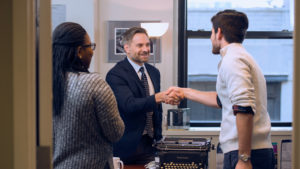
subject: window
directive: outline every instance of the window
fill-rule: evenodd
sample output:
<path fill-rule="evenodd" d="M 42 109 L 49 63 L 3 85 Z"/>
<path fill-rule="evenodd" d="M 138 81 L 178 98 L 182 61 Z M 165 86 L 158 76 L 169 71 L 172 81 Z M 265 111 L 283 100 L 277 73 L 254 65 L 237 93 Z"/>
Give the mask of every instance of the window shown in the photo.
<path fill-rule="evenodd" d="M 294 5 L 292 0 L 255 0 L 251 1 L 243 0 L 180 0 L 179 3 L 179 59 L 178 85 L 184 87 L 188 87 L 200 90 L 209 91 L 215 91 L 217 72 L 217 66 L 220 60 L 220 56 L 211 54 L 210 32 L 212 25 L 210 19 L 214 15 L 219 11 L 226 9 L 235 9 L 243 12 L 247 14 L 249 21 L 249 27 L 246 38 L 242 45 L 250 52 L 262 69 L 267 82 L 268 104 L 268 111 L 270 115 L 273 126 L 290 126 L 292 119 L 292 108 L 293 58 L 293 41 L 292 37 L 293 25 L 293 7 Z M 191 122 L 192 126 L 218 126 L 220 122 L 222 114 L 220 109 L 211 108 L 188 100 L 179 105 L 182 107 L 187 107 L 191 108 Z"/>

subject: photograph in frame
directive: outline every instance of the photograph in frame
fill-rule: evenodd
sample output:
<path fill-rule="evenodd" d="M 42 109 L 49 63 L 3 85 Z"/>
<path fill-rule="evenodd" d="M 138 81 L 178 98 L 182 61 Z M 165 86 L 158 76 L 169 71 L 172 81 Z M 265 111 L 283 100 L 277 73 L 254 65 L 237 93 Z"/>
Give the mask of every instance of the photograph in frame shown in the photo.
<path fill-rule="evenodd" d="M 124 59 L 126 56 L 126 54 L 123 47 L 122 41 L 122 37 L 123 33 L 127 30 L 132 27 L 140 27 L 140 23 L 145 22 L 159 22 L 157 21 L 108 21 L 108 63 L 115 63 L 119 61 Z M 155 55 L 155 60 L 156 64 L 161 62 L 160 51 L 160 42 L 159 38 L 150 38 L 150 54 L 149 63 L 153 63 L 154 61 L 154 57 Z"/>

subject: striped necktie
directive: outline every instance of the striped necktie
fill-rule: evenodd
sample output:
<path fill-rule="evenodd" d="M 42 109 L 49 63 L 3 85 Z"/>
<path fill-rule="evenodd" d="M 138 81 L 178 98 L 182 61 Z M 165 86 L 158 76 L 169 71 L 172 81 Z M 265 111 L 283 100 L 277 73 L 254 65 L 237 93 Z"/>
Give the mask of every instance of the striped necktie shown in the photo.
<path fill-rule="evenodd" d="M 153 112 L 147 112 L 146 119 L 146 123 L 145 130 L 146 130 L 148 135 L 152 138 L 153 138 L 153 119 L 152 121 Z M 144 71 L 144 67 L 142 67 L 138 70 L 141 72 L 141 81 L 143 85 L 145 93 L 146 93 L 146 96 L 149 96 L 150 95 L 149 91 L 149 87 L 147 77 Z"/>

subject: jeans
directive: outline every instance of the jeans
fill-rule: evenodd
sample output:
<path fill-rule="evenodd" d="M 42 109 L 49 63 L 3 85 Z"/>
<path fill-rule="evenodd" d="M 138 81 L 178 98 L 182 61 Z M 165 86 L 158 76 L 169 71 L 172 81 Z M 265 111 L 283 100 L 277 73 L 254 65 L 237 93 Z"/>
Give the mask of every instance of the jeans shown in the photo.
<path fill-rule="evenodd" d="M 251 153 L 251 160 L 250 158 L 253 168 L 254 169 L 274 169 L 276 163 L 274 153 L 272 148 L 268 149 L 262 149 L 252 150 Z M 235 169 L 235 167 L 238 161 L 238 150 L 236 150 L 224 154 L 224 158 L 223 169 Z"/>

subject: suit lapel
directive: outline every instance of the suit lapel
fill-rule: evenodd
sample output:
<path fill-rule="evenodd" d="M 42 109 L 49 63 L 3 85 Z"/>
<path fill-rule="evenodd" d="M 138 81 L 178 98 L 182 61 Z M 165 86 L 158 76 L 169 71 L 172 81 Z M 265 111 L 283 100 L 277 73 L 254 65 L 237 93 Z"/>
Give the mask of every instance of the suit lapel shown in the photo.
<path fill-rule="evenodd" d="M 135 80 L 135 82 L 138 87 L 138 88 L 143 95 L 146 96 L 145 91 L 144 91 L 142 83 L 134 69 L 127 59 L 126 57 L 123 61 L 123 67 L 127 73 L 130 79 L 132 79 L 134 82 Z"/>

